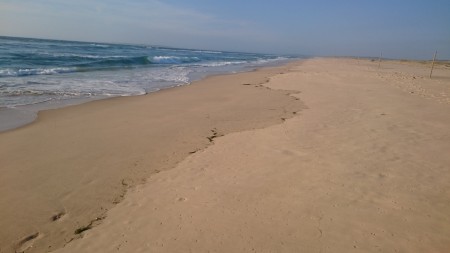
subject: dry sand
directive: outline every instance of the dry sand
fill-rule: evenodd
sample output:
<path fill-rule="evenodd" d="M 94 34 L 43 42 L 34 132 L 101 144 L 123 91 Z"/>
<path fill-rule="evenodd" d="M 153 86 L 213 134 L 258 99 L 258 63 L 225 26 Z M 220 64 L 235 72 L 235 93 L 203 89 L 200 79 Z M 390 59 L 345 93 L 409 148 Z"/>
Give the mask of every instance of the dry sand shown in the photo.
<path fill-rule="evenodd" d="M 48 140 L 56 139 L 52 161 L 63 168 L 68 167 L 69 179 L 74 176 L 82 187 L 90 187 L 113 173 L 105 172 L 100 166 L 110 166 L 115 174 L 128 163 L 136 161 L 143 172 L 146 168 L 169 168 L 179 162 L 175 168 L 142 175 L 149 175 L 146 182 L 130 189 L 122 201 L 107 212 L 101 224 L 79 234 L 83 238 L 75 240 L 55 252 L 447 252 L 450 249 L 450 68 L 441 65 L 434 71 L 433 80 L 427 79 L 428 69 L 419 63 L 383 62 L 379 70 L 378 64 L 367 60 L 312 59 L 285 69 L 239 74 L 244 76 L 262 73 L 258 82 L 243 81 L 235 76 L 214 77 L 210 84 L 218 83 L 215 89 L 224 89 L 204 102 L 197 101 L 197 98 L 209 95 L 202 93 L 204 87 L 194 85 L 166 93 L 182 91 L 178 99 L 182 99 L 184 92 L 193 91 L 192 100 L 183 105 L 193 112 L 188 118 L 225 99 L 231 109 L 222 111 L 213 122 L 194 120 L 205 125 L 203 135 L 200 133 L 198 146 L 207 146 L 209 140 L 204 137 L 216 127 L 218 134 L 231 133 L 212 139 L 213 145 L 187 156 L 193 147 L 183 143 L 195 143 L 194 139 L 183 139 L 192 129 L 161 138 L 160 148 L 173 145 L 176 159 L 169 153 L 162 158 L 153 150 L 136 154 L 140 150 L 133 146 L 147 147 L 150 138 L 135 130 L 149 128 L 151 121 L 140 110 L 121 109 L 120 105 L 132 104 L 140 108 L 151 99 L 130 98 L 129 101 L 118 100 L 102 101 L 42 114 L 38 123 L 0 135 L 0 154 L 12 151 L 6 158 L 10 167 L 18 163 L 36 164 L 36 159 L 48 159 Z M 46 200 L 20 195 L 22 190 L 19 186 L 6 194 L 8 201 L 22 206 L 21 216 L 40 208 Z M 20 171 L 4 180 L 4 159 L 1 160 L 3 193 L 8 180 L 46 181 L 50 175 Z M 41 129 L 46 134 L 35 145 L 42 148 L 32 159 L 20 160 L 33 154 L 33 151 L 25 142 L 37 138 L 32 129 Z M 39 243 L 52 236 L 44 231 L 21 246 L 35 252 Z M 66 205 L 66 214 L 49 225 L 61 224 L 62 231 L 73 234 L 74 227 L 64 230 L 73 218 Z M 59 135 L 54 130 L 72 126 L 77 117 L 84 120 L 68 132 L 65 128 Z M 235 95 L 248 91 L 246 102 L 232 101 Z M 229 78 L 232 86 L 220 85 L 214 78 Z M 215 125 L 221 123 L 227 126 L 236 119 L 234 126 L 225 131 Z M 6 215 L 10 205 L 1 200 L 2 215 Z M 46 213 L 47 221 L 58 209 L 40 211 Z M 37 184 L 28 193 L 46 191 Z M 161 108 L 173 95 L 162 95 Z M 70 145 L 75 153 L 58 153 Z M 83 193 L 89 197 L 102 196 L 102 192 Z M 163 118 L 178 111 L 169 110 L 158 116 Z M 101 161 L 106 164 L 87 164 L 86 160 Z M 144 121 L 128 121 L 129 114 Z M 162 125 L 155 130 L 163 131 L 171 124 Z M 104 192 L 115 190 L 113 182 Z M 70 132 L 71 140 L 60 140 Z M 127 177 L 135 171 L 131 169 L 124 174 Z M 243 127 L 249 118 L 255 120 Z M 128 135 L 117 135 L 119 129 Z M 21 227 L 32 219 L 21 221 Z M 184 110 L 175 117 L 184 117 Z M 11 223 L 2 220 L 3 227 Z M 77 225 L 89 225 L 89 220 Z M 86 213 L 89 205 L 79 213 Z M 77 173 L 86 173 L 83 179 Z M 302 109 L 302 101 L 308 109 Z M 117 116 L 111 119 L 107 113 Z"/>

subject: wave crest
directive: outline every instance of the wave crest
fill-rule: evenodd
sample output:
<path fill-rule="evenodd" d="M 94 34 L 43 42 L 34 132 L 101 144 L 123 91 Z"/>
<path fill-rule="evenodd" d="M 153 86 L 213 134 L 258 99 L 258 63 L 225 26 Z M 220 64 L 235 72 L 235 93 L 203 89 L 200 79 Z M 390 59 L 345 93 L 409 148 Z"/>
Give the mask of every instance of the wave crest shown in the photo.
<path fill-rule="evenodd" d="M 160 64 L 178 64 L 187 63 L 198 62 L 201 60 L 197 57 L 187 57 L 169 56 L 155 56 L 151 57 L 148 57 L 148 58 L 151 63 Z"/>
<path fill-rule="evenodd" d="M 16 77 L 20 76 L 41 75 L 50 75 L 55 74 L 68 73 L 75 72 L 77 69 L 74 67 L 57 67 L 55 68 L 43 68 L 17 69 L 19 70 L 11 69 L 1 69 L 0 72 L 0 77 Z"/>

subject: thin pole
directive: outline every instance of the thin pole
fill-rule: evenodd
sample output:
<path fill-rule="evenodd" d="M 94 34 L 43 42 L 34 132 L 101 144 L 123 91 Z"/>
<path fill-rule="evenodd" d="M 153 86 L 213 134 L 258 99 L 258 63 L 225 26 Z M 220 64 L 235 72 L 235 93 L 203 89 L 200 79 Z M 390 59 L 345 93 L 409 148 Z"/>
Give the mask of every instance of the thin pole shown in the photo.
<path fill-rule="evenodd" d="M 437 54 L 437 51 L 435 51 L 432 64 L 431 69 L 430 75 L 430 79 L 431 79 L 434 66 Z"/>
<path fill-rule="evenodd" d="M 382 53 L 381 51 L 380 56 L 378 61 L 379 65 L 378 63 L 378 68 L 379 70 L 381 63 Z"/>

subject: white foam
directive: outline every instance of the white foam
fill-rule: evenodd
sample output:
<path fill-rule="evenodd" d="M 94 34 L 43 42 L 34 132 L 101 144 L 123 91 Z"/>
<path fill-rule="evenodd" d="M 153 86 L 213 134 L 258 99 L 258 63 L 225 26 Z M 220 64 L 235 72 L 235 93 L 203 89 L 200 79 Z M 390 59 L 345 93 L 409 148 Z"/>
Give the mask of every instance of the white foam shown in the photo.
<path fill-rule="evenodd" d="M 245 61 L 226 61 L 222 62 L 212 62 L 199 64 L 200 66 L 209 67 L 218 67 L 232 65 L 244 64 L 248 62 Z"/>
<path fill-rule="evenodd" d="M 171 56 L 156 56 L 149 59 L 151 62 L 158 63 L 173 63 L 171 64 L 181 63 L 181 61 L 179 57 Z"/>
<path fill-rule="evenodd" d="M 148 57 L 149 61 L 153 63 L 162 64 L 180 64 L 186 62 L 186 63 L 199 61 L 201 60 L 197 57 L 188 57 L 168 56 L 155 56 L 153 57 Z"/>
<path fill-rule="evenodd" d="M 44 68 L 26 69 L 22 69 L 16 70 L 8 68 L 9 69 L 4 69 L 0 70 L 0 77 L 15 77 L 19 76 L 40 75 L 49 75 L 61 73 L 68 73 L 76 71 L 75 67 L 68 68 L 64 67 L 57 67 L 53 68 Z"/>

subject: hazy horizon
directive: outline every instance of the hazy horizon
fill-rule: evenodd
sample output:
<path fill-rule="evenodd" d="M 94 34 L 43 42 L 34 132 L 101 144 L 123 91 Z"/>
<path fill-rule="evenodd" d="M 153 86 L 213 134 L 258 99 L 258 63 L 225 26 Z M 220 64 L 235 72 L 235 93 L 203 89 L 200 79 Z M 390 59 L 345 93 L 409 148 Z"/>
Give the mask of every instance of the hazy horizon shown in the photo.
<path fill-rule="evenodd" d="M 247 1 L 207 2 L 196 0 L 185 2 L 178 0 L 134 0 L 125 2 L 100 0 L 69 2 L 61 0 L 24 0 L 19 2 L 11 0 L 3 0 L 0 4 L 0 35 L 4 36 L 91 42 L 157 45 L 169 47 L 260 53 L 317 56 L 336 56 L 377 57 L 382 51 L 385 58 L 417 59 L 430 59 L 435 51 L 438 50 L 438 59 L 450 59 L 450 14 L 450 2 L 440 0 L 431 2 L 427 1 L 347 1 L 341 4 L 334 1 L 279 1 L 275 3 L 266 1 Z"/>

